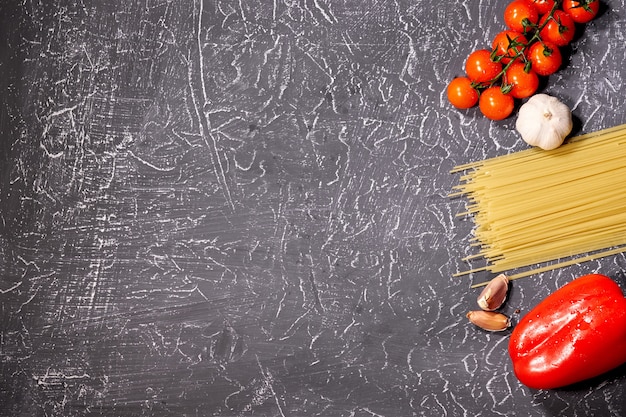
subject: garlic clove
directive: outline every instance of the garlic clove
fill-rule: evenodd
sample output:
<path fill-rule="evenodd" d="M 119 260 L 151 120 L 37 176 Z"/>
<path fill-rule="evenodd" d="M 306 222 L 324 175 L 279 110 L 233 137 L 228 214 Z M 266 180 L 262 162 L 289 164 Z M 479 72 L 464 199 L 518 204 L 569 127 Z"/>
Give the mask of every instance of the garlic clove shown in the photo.
<path fill-rule="evenodd" d="M 501 313 L 488 311 L 479 310 L 477 311 L 469 311 L 466 316 L 471 323 L 485 330 L 494 332 L 499 331 L 503 331 L 507 329 L 511 326 L 511 321 L 507 316 Z"/>
<path fill-rule="evenodd" d="M 509 280 L 505 274 L 500 274 L 490 281 L 477 298 L 477 302 L 481 309 L 488 311 L 492 311 L 501 307 L 505 301 L 507 296 Z"/>

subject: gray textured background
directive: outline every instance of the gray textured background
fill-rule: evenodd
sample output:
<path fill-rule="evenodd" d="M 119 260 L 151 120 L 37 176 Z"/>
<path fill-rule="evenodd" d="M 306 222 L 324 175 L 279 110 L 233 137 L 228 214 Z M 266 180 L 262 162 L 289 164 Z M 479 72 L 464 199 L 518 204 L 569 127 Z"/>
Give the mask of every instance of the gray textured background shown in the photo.
<path fill-rule="evenodd" d="M 476 291 L 469 284 L 491 278 L 488 274 L 452 279 L 468 249 L 472 220 L 453 217 L 465 204 L 446 196 L 459 177 L 447 173 L 454 165 L 527 148 L 514 130 L 515 117 L 492 123 L 473 110 L 456 112 L 446 103 L 445 87 L 473 49 L 489 46 L 494 35 L 503 29 L 504 0 L 451 1 L 331 0 L 220 1 L 4 0 L 0 6 L 0 416 L 477 416 L 625 415 L 626 369 L 622 368 L 593 381 L 557 391 L 531 391 L 516 382 L 506 351 L 508 334 L 487 334 L 466 323 L 465 312 L 475 308 Z M 604 0 L 600 17 L 585 27 L 568 50 L 564 68 L 541 85 L 542 91 L 559 97 L 573 109 L 577 134 L 625 123 L 623 81 L 625 56 L 624 0 Z M 581 273 L 600 271 L 622 281 L 623 255 L 516 281 L 504 312 L 526 311 L 546 295 Z"/>

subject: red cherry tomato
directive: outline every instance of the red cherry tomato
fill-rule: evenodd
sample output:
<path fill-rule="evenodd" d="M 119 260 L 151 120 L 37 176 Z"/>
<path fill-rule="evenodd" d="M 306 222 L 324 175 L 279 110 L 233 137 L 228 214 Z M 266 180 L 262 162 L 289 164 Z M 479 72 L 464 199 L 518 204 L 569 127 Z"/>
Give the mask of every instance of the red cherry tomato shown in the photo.
<path fill-rule="evenodd" d="M 507 69 L 504 77 L 505 83 L 511 86 L 509 93 L 511 95 L 515 98 L 521 99 L 529 97 L 537 91 L 539 84 L 539 78 L 535 71 L 530 68 L 526 72 L 526 66 L 522 61 L 517 61 L 512 63 Z"/>
<path fill-rule="evenodd" d="M 473 107 L 478 103 L 479 95 L 477 90 L 472 86 L 472 82 L 466 77 L 457 77 L 450 82 L 447 89 L 447 96 L 450 103 L 457 108 L 461 109 L 465 109 Z"/>
<path fill-rule="evenodd" d="M 555 1 L 556 0 L 533 0 L 533 3 L 538 11 L 539 15 L 543 15 L 549 13 L 552 8 L 554 7 Z"/>
<path fill-rule="evenodd" d="M 539 17 L 538 11 L 535 5 L 529 0 L 513 0 L 506 8 L 504 14 L 504 20 L 506 25 L 511 29 L 522 33 L 526 33 L 533 28 L 531 26 L 537 24 Z"/>
<path fill-rule="evenodd" d="M 492 120 L 502 120 L 510 116 L 514 108 L 514 98 L 509 94 L 504 94 L 499 86 L 492 86 L 483 91 L 479 99 L 479 107 L 484 116 Z"/>
<path fill-rule="evenodd" d="M 570 43 L 574 37 L 575 33 L 575 23 L 571 16 L 562 10 L 555 10 L 552 16 L 547 15 L 543 16 L 539 23 L 540 27 L 546 20 L 547 22 L 540 32 L 540 36 L 542 40 L 551 42 L 558 46 L 564 46 Z"/>
<path fill-rule="evenodd" d="M 528 53 L 528 58 L 531 62 L 533 71 L 542 76 L 547 76 L 556 72 L 560 67 L 562 63 L 562 56 L 558 47 L 550 42 L 536 42 L 531 47 Z"/>
<path fill-rule="evenodd" d="M 564 11 L 577 23 L 587 23 L 593 19 L 598 13 L 600 4 L 599 0 L 564 0 L 562 6 Z"/>
<path fill-rule="evenodd" d="M 497 56 L 501 57 L 500 62 L 503 64 L 510 62 L 511 58 L 517 56 L 517 54 L 523 50 L 528 41 L 524 35 L 518 32 L 510 30 L 506 30 L 499 33 L 495 36 L 492 45 L 493 50 Z"/>
<path fill-rule="evenodd" d="M 488 82 L 496 78 L 502 69 L 502 65 L 493 61 L 491 58 L 491 52 L 485 49 L 481 49 L 473 52 L 469 55 L 466 61 L 465 68 L 467 74 L 470 80 L 479 83 L 483 83 Z"/>

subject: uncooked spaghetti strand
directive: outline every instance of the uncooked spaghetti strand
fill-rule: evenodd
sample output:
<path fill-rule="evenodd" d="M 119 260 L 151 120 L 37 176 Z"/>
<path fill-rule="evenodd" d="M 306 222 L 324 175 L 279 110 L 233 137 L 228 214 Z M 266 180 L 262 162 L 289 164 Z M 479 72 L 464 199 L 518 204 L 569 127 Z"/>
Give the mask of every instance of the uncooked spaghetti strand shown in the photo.
<path fill-rule="evenodd" d="M 626 124 L 622 124 L 614 127 L 577 136 L 568 140 L 565 144 L 558 148 L 547 152 L 536 148 L 533 148 L 504 155 L 481 161 L 476 161 L 456 166 L 449 172 L 456 173 L 476 168 L 481 166 L 485 166 L 485 163 L 495 164 L 503 161 L 514 160 L 521 160 L 527 158 L 531 159 L 538 155 L 544 156 L 548 155 L 556 157 L 568 154 L 577 149 L 582 149 L 595 146 L 598 142 L 609 141 L 618 138 L 626 141 Z M 578 142 L 584 142 L 582 145 Z M 617 140 L 616 143 L 621 143 Z"/>
<path fill-rule="evenodd" d="M 616 248 L 603 251 L 598 253 L 592 254 L 578 258 L 573 258 L 566 261 L 560 262 L 554 264 L 532 269 L 527 271 L 517 273 L 506 276 L 510 280 L 515 280 L 537 274 L 550 271 L 568 266 L 569 266 L 610 256 L 618 254 L 626 251 L 626 246 L 621 246 Z M 487 285 L 488 281 L 472 285 L 471 288 L 476 288 Z"/>
<path fill-rule="evenodd" d="M 467 194 L 484 193 L 492 193 L 502 195 L 510 195 L 514 193 L 549 189 L 556 186 L 574 183 L 586 179 L 592 180 L 600 176 L 611 175 L 622 175 L 626 168 L 623 163 L 626 156 L 626 152 L 622 153 L 611 153 L 614 155 L 601 160 L 595 160 L 587 166 L 580 165 L 573 168 L 564 168 L 560 169 L 554 168 L 526 167 L 526 169 L 534 171 L 535 174 L 512 172 L 493 173 L 487 176 L 474 177 L 472 182 L 459 186 L 461 191 Z M 564 160 L 564 164 L 572 164 Z"/>
<path fill-rule="evenodd" d="M 470 208 L 472 212 L 479 213 L 478 217 L 482 220 L 488 221 L 498 228 L 514 228 L 518 225 L 531 221 L 535 222 L 535 224 L 547 224 L 548 226 L 560 221 L 564 223 L 573 218 L 580 218 L 591 215 L 595 212 L 598 213 L 606 212 L 616 208 L 624 209 L 626 206 L 626 188 L 619 188 L 614 194 L 607 193 L 603 199 L 599 199 L 595 196 L 591 196 L 583 195 L 580 199 L 571 202 L 567 205 L 554 203 L 551 207 L 547 207 L 540 210 L 531 210 L 523 212 L 516 211 L 518 205 L 511 205 L 511 207 L 503 207 L 499 209 L 499 213 L 490 212 L 482 214 L 480 206 Z M 614 188 L 610 183 L 607 188 Z"/>
<path fill-rule="evenodd" d="M 572 256 L 577 256 L 583 253 L 600 250 L 622 243 L 624 234 L 622 230 L 621 239 L 617 239 L 616 235 L 599 237 L 595 244 L 584 244 L 583 240 L 572 241 L 570 247 L 559 246 L 558 244 L 550 246 L 538 247 L 534 250 L 520 251 L 520 255 L 514 254 L 508 257 L 505 255 L 497 259 L 493 258 L 489 258 L 489 263 L 491 264 L 494 271 L 504 271 L 526 266 L 532 264 L 546 262 L 556 259 L 564 258 Z M 525 256 L 521 256 L 521 252 L 525 252 Z"/>
<path fill-rule="evenodd" d="M 479 239 L 484 241 L 484 237 L 495 237 L 505 246 L 507 242 L 511 242 L 518 246 L 528 243 L 531 244 L 537 240 L 535 236 L 539 235 L 546 238 L 554 236 L 565 237 L 571 235 L 575 235 L 579 232 L 600 230 L 604 227 L 615 226 L 625 228 L 626 224 L 626 207 L 622 206 L 611 209 L 602 210 L 586 215 L 582 215 L 575 218 L 576 223 L 572 223 L 572 218 L 553 219 L 552 222 L 542 223 L 537 222 L 531 227 L 499 227 L 495 225 L 486 232 L 477 231 L 483 238 Z"/>
<path fill-rule="evenodd" d="M 459 185 L 454 188 L 454 196 L 464 196 L 469 202 L 463 215 L 471 215 L 475 223 L 473 245 L 479 249 L 477 254 L 466 257 L 464 261 L 482 258 L 488 263 L 485 267 L 471 269 L 468 273 L 483 270 L 492 271 L 519 268 L 622 245 L 626 242 L 626 180 L 626 124 L 573 138 L 559 148 L 548 152 L 534 148 L 456 167 L 454 172 L 465 172 Z"/>
<path fill-rule="evenodd" d="M 626 235 L 626 227 L 624 223 L 618 224 L 612 224 L 606 223 L 595 228 L 591 228 L 576 230 L 567 234 L 561 234 L 555 233 L 544 237 L 540 240 L 528 240 L 518 243 L 514 240 L 506 242 L 495 241 L 487 247 L 483 247 L 480 253 L 485 257 L 490 258 L 502 254 L 511 257 L 519 257 L 524 256 L 531 251 L 538 253 L 544 252 L 548 250 L 553 251 L 557 250 L 563 253 L 567 251 L 572 251 L 574 245 L 582 247 L 589 247 L 600 244 L 613 243 L 617 241 L 623 240 Z"/>

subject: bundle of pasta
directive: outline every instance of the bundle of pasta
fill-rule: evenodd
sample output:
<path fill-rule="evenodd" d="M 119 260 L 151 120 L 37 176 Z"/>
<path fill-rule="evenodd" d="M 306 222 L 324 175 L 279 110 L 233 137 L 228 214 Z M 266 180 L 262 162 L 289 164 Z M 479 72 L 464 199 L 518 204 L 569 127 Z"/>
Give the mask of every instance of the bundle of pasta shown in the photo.
<path fill-rule="evenodd" d="M 560 148 L 550 151 L 534 148 L 455 167 L 453 173 L 465 172 L 451 196 L 464 196 L 468 199 L 467 210 L 457 216 L 473 216 L 475 224 L 472 246 L 478 248 L 476 254 L 466 257 L 465 261 L 484 257 L 487 265 L 454 274 L 458 276 L 484 270 L 496 273 L 521 268 L 534 267 L 514 274 L 507 274 L 511 280 L 541 272 L 626 251 L 626 124 L 573 138 Z"/>

